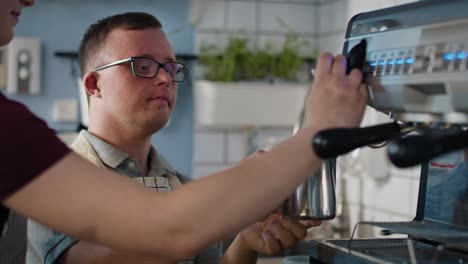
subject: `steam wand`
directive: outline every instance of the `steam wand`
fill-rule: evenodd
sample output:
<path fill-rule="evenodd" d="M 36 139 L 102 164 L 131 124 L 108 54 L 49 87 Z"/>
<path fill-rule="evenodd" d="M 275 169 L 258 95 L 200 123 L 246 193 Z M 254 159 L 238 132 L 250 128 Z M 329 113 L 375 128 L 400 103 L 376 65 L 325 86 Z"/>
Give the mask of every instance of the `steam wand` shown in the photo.
<path fill-rule="evenodd" d="M 399 139 L 388 146 L 388 155 L 393 164 L 399 167 L 408 167 L 417 165 L 423 162 L 428 161 L 437 156 L 468 147 L 468 132 L 459 127 L 451 127 L 453 128 L 427 131 L 421 135 L 414 135 Z"/>
<path fill-rule="evenodd" d="M 315 135 L 312 142 L 312 146 L 315 152 L 320 158 L 325 159 L 336 157 L 340 155 L 345 154 L 355 149 L 368 145 L 380 143 L 392 139 L 396 138 L 407 132 L 416 129 L 404 124 L 398 124 L 397 122 L 393 122 L 362 128 L 335 128 L 321 131 Z"/>

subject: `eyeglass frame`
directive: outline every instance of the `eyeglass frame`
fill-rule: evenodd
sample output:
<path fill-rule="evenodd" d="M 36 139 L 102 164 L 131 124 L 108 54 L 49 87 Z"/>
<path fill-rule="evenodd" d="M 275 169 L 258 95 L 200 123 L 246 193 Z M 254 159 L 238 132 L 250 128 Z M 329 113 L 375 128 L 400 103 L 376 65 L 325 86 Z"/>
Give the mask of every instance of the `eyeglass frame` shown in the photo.
<path fill-rule="evenodd" d="M 135 77 L 148 79 L 152 79 L 156 77 L 160 69 L 165 67 L 164 66 L 168 63 L 177 63 L 183 66 L 184 70 L 188 70 L 188 66 L 183 63 L 182 63 L 175 61 L 170 61 L 163 63 L 161 63 L 151 58 L 142 56 L 133 56 L 128 58 L 112 62 L 96 68 L 91 71 L 95 72 L 114 66 L 130 62 L 132 71 L 132 73 Z M 134 66 L 135 59 L 142 58 L 147 59 L 153 61 L 157 64 L 158 68 L 156 71 L 155 75 L 151 77 L 146 77 L 140 76 L 135 73 Z M 184 79 L 180 81 L 178 81 L 174 80 L 171 76 L 172 81 L 177 83 L 185 81 L 186 77 L 186 74 L 184 74 Z"/>

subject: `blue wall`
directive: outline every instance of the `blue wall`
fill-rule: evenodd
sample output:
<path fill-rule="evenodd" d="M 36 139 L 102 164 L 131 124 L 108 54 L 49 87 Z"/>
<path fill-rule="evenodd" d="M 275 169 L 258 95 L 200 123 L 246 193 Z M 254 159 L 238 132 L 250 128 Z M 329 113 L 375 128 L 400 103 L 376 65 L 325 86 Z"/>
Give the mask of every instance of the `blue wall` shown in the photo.
<path fill-rule="evenodd" d="M 55 57 L 53 52 L 60 51 L 74 51 L 78 49 L 79 43 L 87 27 L 101 18 L 123 12 L 134 11 L 144 11 L 154 15 L 163 23 L 163 28 L 174 48 L 176 54 L 192 54 L 194 33 L 188 22 L 188 2 L 184 0 L 170 1 L 157 0 L 109 1 L 105 0 L 95 1 L 87 1 L 64 0 L 60 1 L 38 1 L 34 7 L 23 10 L 20 23 L 16 26 L 16 35 L 41 38 L 42 46 L 42 79 L 40 96 L 8 96 L 29 105 L 32 111 L 47 121 L 52 128 L 58 131 L 76 130 L 78 124 L 65 124 L 52 121 L 52 107 L 55 99 L 78 98 L 78 90 L 72 72 L 73 65 L 78 70 L 76 62 L 67 59 Z M 189 81 L 179 86 L 179 95 L 176 109 L 171 119 L 170 125 L 153 137 L 153 143 L 158 151 L 164 155 L 178 171 L 191 176 L 193 140 L 193 107 L 192 92 Z"/>

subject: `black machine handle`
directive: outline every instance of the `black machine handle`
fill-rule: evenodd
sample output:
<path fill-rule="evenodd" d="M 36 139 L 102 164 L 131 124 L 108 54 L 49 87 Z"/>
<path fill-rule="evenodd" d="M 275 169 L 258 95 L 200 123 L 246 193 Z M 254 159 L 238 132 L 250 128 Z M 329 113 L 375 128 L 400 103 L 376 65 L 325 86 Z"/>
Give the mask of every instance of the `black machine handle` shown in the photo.
<path fill-rule="evenodd" d="M 325 159 L 333 158 L 346 153 L 363 146 L 379 143 L 383 141 L 391 139 L 401 134 L 402 127 L 395 122 L 361 128 L 338 128 L 325 130 L 321 131 L 314 136 L 312 143 L 313 149 L 320 158 Z"/>
<path fill-rule="evenodd" d="M 363 39 L 349 51 L 347 55 L 347 65 L 346 74 L 348 74 L 355 68 L 360 70 L 363 71 L 365 65 L 365 61 L 367 49 L 367 43 L 365 39 Z"/>
<path fill-rule="evenodd" d="M 389 158 L 395 166 L 404 168 L 417 165 L 430 160 L 437 156 L 451 152 L 463 148 L 468 147 L 468 131 L 462 131 L 459 129 L 456 130 L 438 131 L 422 135 L 414 135 L 399 139 L 392 143 L 387 149 Z"/>

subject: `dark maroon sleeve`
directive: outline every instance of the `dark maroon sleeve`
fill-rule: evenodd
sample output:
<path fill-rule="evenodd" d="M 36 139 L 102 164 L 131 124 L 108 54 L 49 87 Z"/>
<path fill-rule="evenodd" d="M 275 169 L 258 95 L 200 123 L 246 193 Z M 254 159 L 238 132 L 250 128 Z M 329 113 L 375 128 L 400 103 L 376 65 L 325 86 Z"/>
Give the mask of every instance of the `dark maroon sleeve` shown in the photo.
<path fill-rule="evenodd" d="M 55 136 L 55 132 L 48 127 L 45 122 L 40 119 L 33 114 L 22 104 L 9 100 L 0 93 L 0 197 L 0 201 L 19 189 L 44 171 L 63 157 L 70 151 L 67 146 L 63 143 Z"/>

